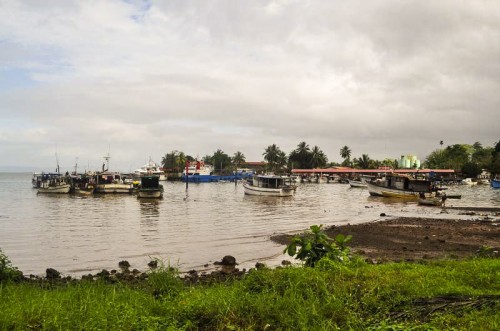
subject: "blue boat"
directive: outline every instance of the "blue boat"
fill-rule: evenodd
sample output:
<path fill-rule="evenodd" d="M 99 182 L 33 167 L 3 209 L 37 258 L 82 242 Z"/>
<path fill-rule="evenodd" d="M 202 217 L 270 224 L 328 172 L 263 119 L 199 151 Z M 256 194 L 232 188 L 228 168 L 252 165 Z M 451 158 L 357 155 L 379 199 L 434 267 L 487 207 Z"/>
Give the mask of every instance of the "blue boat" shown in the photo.
<path fill-rule="evenodd" d="M 495 188 L 500 188 L 500 179 L 494 178 L 496 179 L 491 179 L 490 183 L 491 187 L 497 189 Z"/>
<path fill-rule="evenodd" d="M 189 182 L 200 183 L 215 182 L 228 181 L 233 182 L 239 180 L 250 178 L 253 176 L 253 172 L 249 171 L 245 171 L 239 170 L 230 175 L 214 175 L 212 166 L 206 164 L 202 161 L 194 161 L 196 162 L 191 162 L 187 168 L 187 175 L 185 168 L 181 177 L 182 182 Z"/>

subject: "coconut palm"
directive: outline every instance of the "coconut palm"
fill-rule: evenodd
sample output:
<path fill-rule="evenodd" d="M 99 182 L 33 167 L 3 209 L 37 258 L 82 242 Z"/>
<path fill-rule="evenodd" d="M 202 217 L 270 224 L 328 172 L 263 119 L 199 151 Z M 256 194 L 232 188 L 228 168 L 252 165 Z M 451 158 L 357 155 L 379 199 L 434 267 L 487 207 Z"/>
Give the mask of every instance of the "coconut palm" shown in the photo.
<path fill-rule="evenodd" d="M 350 165 L 350 161 L 351 151 L 349 147 L 347 146 L 345 146 L 340 149 L 340 154 L 341 156 L 344 160 L 342 164 L 345 166 L 349 166 Z"/>
<path fill-rule="evenodd" d="M 372 165 L 372 161 L 369 157 L 368 154 L 362 154 L 361 158 L 357 159 L 355 159 L 355 163 L 357 166 L 358 167 L 362 169 L 368 169 Z"/>
<path fill-rule="evenodd" d="M 283 159 L 287 160 L 286 159 L 286 154 L 280 150 L 281 149 L 275 145 L 277 144 L 273 144 L 273 145 L 268 146 L 263 154 L 264 158 L 268 163 L 270 170 L 273 171 L 278 168 L 278 165 L 282 163 Z"/>
<path fill-rule="evenodd" d="M 232 159 L 232 163 L 237 167 L 241 164 L 245 162 L 245 158 L 244 154 L 239 151 L 238 151 L 233 155 Z"/>
<path fill-rule="evenodd" d="M 314 168 L 323 167 L 327 165 L 328 160 L 326 156 L 323 152 L 318 146 L 314 146 L 312 150 L 311 151 L 310 159 L 311 167 Z"/>

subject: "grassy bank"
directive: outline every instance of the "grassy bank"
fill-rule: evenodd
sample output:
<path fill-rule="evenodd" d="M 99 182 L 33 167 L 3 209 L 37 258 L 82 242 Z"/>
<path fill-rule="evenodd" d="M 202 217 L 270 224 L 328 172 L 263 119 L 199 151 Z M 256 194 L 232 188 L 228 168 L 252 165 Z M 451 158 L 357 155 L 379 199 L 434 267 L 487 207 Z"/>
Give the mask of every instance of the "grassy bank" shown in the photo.
<path fill-rule="evenodd" d="M 49 329 L 121 329 L 125 330 L 152 329 L 253 329 L 257 330 L 296 329 L 321 329 L 426 330 L 465 329 L 500 330 L 500 259 L 475 259 L 460 261 L 436 261 L 423 264 L 409 263 L 394 263 L 371 265 L 355 260 L 343 265 L 324 258 L 313 268 L 299 267 L 253 270 L 241 279 L 205 284 L 188 285 L 180 279 L 174 271 L 163 270 L 152 272 L 146 280 L 141 282 L 108 284 L 103 281 L 81 281 L 55 285 L 47 281 L 17 283 L 5 281 L 0 285 L 0 330 Z"/>

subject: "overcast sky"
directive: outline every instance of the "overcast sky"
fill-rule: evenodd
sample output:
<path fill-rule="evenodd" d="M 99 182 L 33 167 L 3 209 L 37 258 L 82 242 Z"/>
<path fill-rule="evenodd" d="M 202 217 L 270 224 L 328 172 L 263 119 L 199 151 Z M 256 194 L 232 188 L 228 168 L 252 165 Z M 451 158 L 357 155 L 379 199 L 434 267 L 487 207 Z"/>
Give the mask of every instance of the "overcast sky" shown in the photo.
<path fill-rule="evenodd" d="M 500 139 L 500 1 L 430 1 L 343 1 L 337 0 L 215 1 L 127 1 L 22 1 L 0 0 L 0 166 L 24 166 L 34 170 L 54 170 L 56 151 L 62 169 L 71 169 L 77 159 L 80 167 L 98 169 L 108 151 L 112 170 L 132 171 L 150 158 L 158 162 L 165 153 L 174 150 L 201 157 L 220 149 L 230 155 L 241 150 L 249 161 L 260 161 L 265 148 L 274 143 L 288 153 L 302 141 L 319 146 L 331 161 L 341 162 L 340 149 L 344 144 L 351 148 L 353 158 L 366 154 L 375 159 L 398 158 L 403 154 L 415 154 L 422 160 L 443 141 L 445 145 L 480 142 L 489 147 Z"/>

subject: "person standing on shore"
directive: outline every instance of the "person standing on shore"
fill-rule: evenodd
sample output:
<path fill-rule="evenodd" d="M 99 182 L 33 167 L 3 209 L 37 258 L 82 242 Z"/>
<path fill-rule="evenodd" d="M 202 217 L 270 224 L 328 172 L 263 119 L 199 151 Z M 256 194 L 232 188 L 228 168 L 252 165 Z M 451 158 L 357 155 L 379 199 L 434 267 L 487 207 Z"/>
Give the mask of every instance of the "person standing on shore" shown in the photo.
<path fill-rule="evenodd" d="M 444 207 L 445 207 L 445 203 L 447 198 L 446 193 L 445 191 L 442 195 L 441 200 L 441 206 Z"/>

